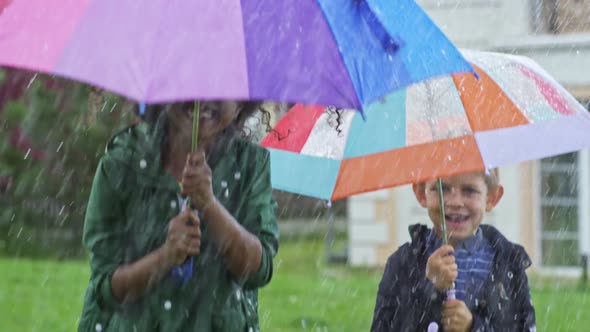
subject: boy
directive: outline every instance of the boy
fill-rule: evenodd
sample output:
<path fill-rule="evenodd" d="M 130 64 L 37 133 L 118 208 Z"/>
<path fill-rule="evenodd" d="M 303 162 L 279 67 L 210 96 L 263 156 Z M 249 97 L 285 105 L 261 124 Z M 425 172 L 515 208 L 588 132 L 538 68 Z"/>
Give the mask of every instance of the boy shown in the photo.
<path fill-rule="evenodd" d="M 418 201 L 426 210 L 434 226 L 432 230 L 423 225 L 414 225 L 410 227 L 411 242 L 400 247 L 388 260 L 382 280 L 379 286 L 371 331 L 427 331 L 429 324 L 434 321 L 446 332 L 482 331 L 535 331 L 535 316 L 525 271 L 531 264 L 529 257 L 521 246 L 511 243 L 494 227 L 481 224 L 486 213 L 491 211 L 503 196 L 503 187 L 499 184 L 498 169 L 493 169 L 488 173 L 478 172 L 459 175 L 443 179 L 443 196 L 449 244 L 443 247 L 441 237 L 442 231 L 437 183 L 433 181 L 413 185 L 413 190 Z M 446 299 L 445 291 L 454 286 L 457 299 Z"/>

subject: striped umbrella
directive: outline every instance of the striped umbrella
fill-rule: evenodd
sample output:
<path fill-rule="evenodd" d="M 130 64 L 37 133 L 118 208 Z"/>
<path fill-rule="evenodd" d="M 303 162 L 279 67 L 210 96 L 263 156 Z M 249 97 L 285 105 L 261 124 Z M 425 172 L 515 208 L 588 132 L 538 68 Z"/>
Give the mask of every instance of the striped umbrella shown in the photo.
<path fill-rule="evenodd" d="M 392 94 L 369 106 L 366 122 L 356 112 L 340 111 L 332 107 L 296 105 L 277 125 L 274 132 L 270 133 L 261 143 L 271 151 L 272 180 L 274 188 L 328 200 L 336 200 L 352 195 L 400 185 L 419 182 L 466 172 L 478 171 L 521 161 L 540 158 L 590 147 L 590 114 L 562 87 L 534 62 L 528 58 L 494 53 L 463 51 L 463 55 L 470 61 L 479 75 L 479 80 L 468 74 L 455 74 L 424 81 Z"/>

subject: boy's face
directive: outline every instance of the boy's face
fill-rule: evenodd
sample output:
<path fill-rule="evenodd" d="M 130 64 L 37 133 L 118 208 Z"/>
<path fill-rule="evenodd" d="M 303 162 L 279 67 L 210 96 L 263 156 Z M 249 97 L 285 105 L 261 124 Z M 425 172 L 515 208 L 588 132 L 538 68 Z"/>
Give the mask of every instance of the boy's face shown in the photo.
<path fill-rule="evenodd" d="M 475 234 L 484 217 L 485 213 L 491 211 L 499 201 L 503 194 L 503 189 L 500 185 L 493 190 L 489 191 L 482 173 L 468 173 L 446 178 L 442 180 L 443 188 L 443 197 L 445 212 L 445 218 L 449 243 L 454 244 L 466 239 Z M 440 209 L 437 185 L 437 181 L 430 181 L 423 184 L 415 184 L 413 187 L 416 197 L 421 205 L 427 209 L 430 218 L 433 223 L 436 232 L 442 239 L 442 230 L 440 214 Z"/>

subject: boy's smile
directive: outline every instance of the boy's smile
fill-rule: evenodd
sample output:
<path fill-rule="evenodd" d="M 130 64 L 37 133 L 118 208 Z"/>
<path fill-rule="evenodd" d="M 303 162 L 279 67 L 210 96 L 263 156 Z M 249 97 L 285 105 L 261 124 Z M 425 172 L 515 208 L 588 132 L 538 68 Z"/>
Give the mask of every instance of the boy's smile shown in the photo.
<path fill-rule="evenodd" d="M 447 232 L 450 244 L 456 244 L 467 239 L 475 234 L 484 217 L 485 213 L 491 211 L 498 202 L 503 193 L 503 188 L 499 186 L 489 191 L 483 173 L 468 173 L 446 178 L 442 180 L 443 197 L 445 212 L 445 219 L 447 227 Z M 425 183 L 414 185 L 414 191 L 419 202 L 427 211 L 436 232 L 441 237 L 442 235 L 442 225 L 440 215 L 440 209 L 438 193 L 437 182 L 433 180 Z"/>

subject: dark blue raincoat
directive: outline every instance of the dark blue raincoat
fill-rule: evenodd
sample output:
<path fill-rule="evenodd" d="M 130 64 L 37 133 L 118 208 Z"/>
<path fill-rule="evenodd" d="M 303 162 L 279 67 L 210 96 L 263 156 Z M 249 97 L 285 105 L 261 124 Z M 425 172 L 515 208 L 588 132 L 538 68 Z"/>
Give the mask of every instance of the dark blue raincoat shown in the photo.
<path fill-rule="evenodd" d="M 436 322 L 441 326 L 442 305 L 445 297 L 425 276 L 426 266 L 428 258 L 426 243 L 430 231 L 425 225 L 414 225 L 409 228 L 412 241 L 403 245 L 388 259 L 382 280 L 379 286 L 371 331 L 391 331 L 402 332 L 415 331 L 426 332 L 430 322 Z M 489 277 L 485 283 L 481 297 L 474 302 L 474 306 L 469 308 L 473 316 L 473 323 L 471 331 L 483 332 L 516 331 L 535 331 L 535 314 L 525 271 L 531 264 L 530 258 L 521 246 L 511 243 L 494 227 L 487 225 L 480 225 L 483 235 L 493 247 L 495 254 Z"/>

